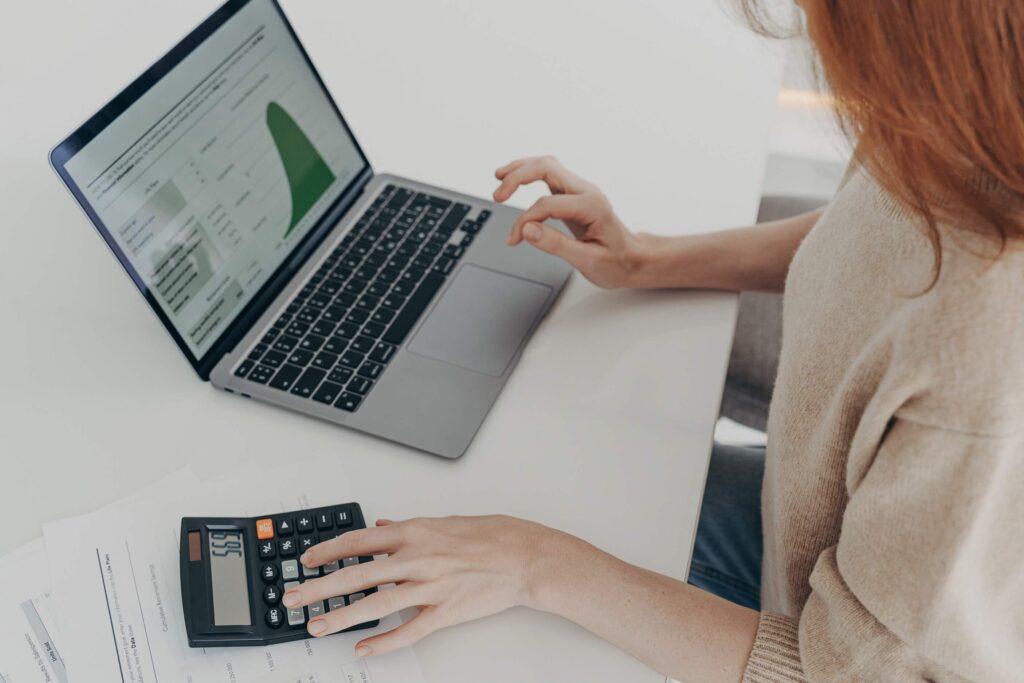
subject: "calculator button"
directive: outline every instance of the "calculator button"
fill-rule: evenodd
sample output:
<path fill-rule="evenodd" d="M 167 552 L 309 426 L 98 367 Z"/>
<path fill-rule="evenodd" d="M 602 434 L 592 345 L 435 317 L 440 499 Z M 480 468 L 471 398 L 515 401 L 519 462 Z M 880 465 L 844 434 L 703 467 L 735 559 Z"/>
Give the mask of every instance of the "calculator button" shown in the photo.
<path fill-rule="evenodd" d="M 313 520 L 311 515 L 303 515 L 296 520 L 296 527 L 300 533 L 306 533 L 312 531 L 314 527 Z"/>
<path fill-rule="evenodd" d="M 319 576 L 319 568 L 315 567 L 311 568 L 301 564 L 302 570 L 302 574 L 304 579 L 311 578 L 315 578 Z"/>
<path fill-rule="evenodd" d="M 267 625 L 273 628 L 277 628 L 281 626 L 283 622 L 283 614 L 281 610 L 275 607 L 267 611 L 265 619 Z"/>
<path fill-rule="evenodd" d="M 287 560 L 281 563 L 281 578 L 285 581 L 293 581 L 299 579 L 299 566 L 297 560 Z"/>
<path fill-rule="evenodd" d="M 316 525 L 319 530 L 331 529 L 333 525 L 333 521 L 331 513 L 327 512 L 321 512 L 316 514 L 315 518 L 316 520 Z"/>
<path fill-rule="evenodd" d="M 358 593 L 352 594 L 348 596 L 349 604 L 353 604 L 356 602 L 365 598 L 365 593 Z"/>
<path fill-rule="evenodd" d="M 333 572 L 339 570 L 339 561 L 335 560 L 324 564 L 322 567 L 325 574 Z"/>
<path fill-rule="evenodd" d="M 330 611 L 340 610 L 346 606 L 345 598 L 342 596 L 336 596 L 338 597 L 333 597 L 328 600 L 328 606 Z"/>
<path fill-rule="evenodd" d="M 275 555 L 275 544 L 273 540 L 268 540 L 259 542 L 259 557 L 262 559 L 272 559 Z"/>
<path fill-rule="evenodd" d="M 316 545 L 317 541 L 317 537 L 310 535 L 299 537 L 299 551 L 304 552 L 309 549 Z"/>
<path fill-rule="evenodd" d="M 335 521 L 338 527 L 345 527 L 349 526 L 353 523 L 353 519 L 350 510 L 338 510 L 335 514 Z"/>
<path fill-rule="evenodd" d="M 257 538 L 259 540 L 268 540 L 274 538 L 274 529 L 272 520 L 268 518 L 265 518 L 256 520 Z"/>
<path fill-rule="evenodd" d="M 278 577 L 278 571 L 276 566 L 272 564 L 266 564 L 261 569 L 261 576 L 264 581 L 268 583 L 272 583 L 276 581 Z"/>
<path fill-rule="evenodd" d="M 297 608 L 291 608 L 287 609 L 287 619 L 289 626 L 297 626 L 305 623 L 305 612 L 303 607 L 299 607 Z M 300 585 L 298 581 L 293 581 L 284 583 L 284 590 L 287 591 L 296 588 Z"/>
<path fill-rule="evenodd" d="M 288 518 L 284 519 L 278 520 L 277 527 L 277 531 L 278 535 L 283 536 L 291 535 L 294 531 L 294 523 L 292 519 Z"/>
<path fill-rule="evenodd" d="M 280 591 L 276 585 L 271 584 L 265 587 L 263 594 L 263 598 L 265 603 L 272 606 L 278 604 L 281 598 L 281 595 Z"/>
<path fill-rule="evenodd" d="M 308 614 L 310 619 L 312 619 L 319 616 L 323 616 L 326 612 L 325 603 L 322 601 L 321 601 L 308 605 Z"/>
<path fill-rule="evenodd" d="M 347 567 L 359 564 L 360 560 L 359 557 L 352 556 L 354 557 L 349 557 L 343 558 L 342 563 L 342 567 Z"/>
<path fill-rule="evenodd" d="M 294 539 L 282 539 L 278 541 L 278 546 L 280 554 L 285 557 L 294 556 L 296 552 L 296 543 Z"/>

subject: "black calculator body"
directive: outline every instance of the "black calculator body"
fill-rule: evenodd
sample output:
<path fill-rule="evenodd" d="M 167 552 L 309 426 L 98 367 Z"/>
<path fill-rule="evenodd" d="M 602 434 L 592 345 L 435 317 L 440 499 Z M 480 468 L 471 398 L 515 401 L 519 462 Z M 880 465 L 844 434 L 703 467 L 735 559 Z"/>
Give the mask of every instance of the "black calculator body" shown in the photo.
<path fill-rule="evenodd" d="M 221 646 L 258 646 L 309 638 L 306 626 L 309 619 L 346 606 L 375 592 L 376 588 L 294 609 L 285 608 L 281 601 L 283 592 L 305 581 L 357 564 L 372 561 L 373 557 L 350 557 L 310 570 L 297 560 L 305 550 L 317 543 L 366 526 L 360 506 L 354 503 L 248 518 L 183 518 L 181 523 L 180 564 L 182 601 L 189 646 L 197 648 Z M 355 626 L 347 630 L 375 627 L 379 620 Z"/>

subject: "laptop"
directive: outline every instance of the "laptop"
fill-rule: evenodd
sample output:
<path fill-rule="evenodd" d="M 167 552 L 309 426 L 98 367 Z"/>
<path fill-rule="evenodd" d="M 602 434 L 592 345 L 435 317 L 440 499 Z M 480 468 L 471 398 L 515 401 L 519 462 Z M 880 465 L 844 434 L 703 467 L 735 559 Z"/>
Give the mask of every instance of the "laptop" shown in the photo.
<path fill-rule="evenodd" d="M 449 458 L 463 454 L 501 391 L 530 337 L 568 279 L 570 267 L 539 250 L 507 247 L 504 240 L 518 213 L 515 209 L 404 178 L 375 173 L 276 0 L 230 0 L 52 151 L 50 162 L 200 377 L 235 395 L 263 401 Z"/>

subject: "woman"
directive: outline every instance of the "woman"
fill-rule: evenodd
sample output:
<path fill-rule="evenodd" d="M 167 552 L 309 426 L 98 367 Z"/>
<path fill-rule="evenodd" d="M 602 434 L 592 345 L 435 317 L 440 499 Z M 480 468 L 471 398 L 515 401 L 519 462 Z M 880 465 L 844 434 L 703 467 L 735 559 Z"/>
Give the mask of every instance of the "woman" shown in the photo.
<path fill-rule="evenodd" d="M 856 139 L 855 163 L 827 211 L 750 228 L 689 237 L 663 238 L 629 232 L 599 190 L 547 157 L 517 161 L 498 170 L 497 201 L 506 201 L 519 186 L 543 179 L 553 192 L 522 214 L 508 239 L 562 257 L 601 287 L 698 287 L 785 292 L 782 353 L 769 422 L 767 454 L 715 448 L 692 581 L 734 600 L 626 564 L 575 538 L 526 521 L 502 517 L 387 521 L 318 545 L 302 557 L 309 566 L 350 555 L 389 554 L 388 558 L 312 581 L 284 596 L 290 606 L 392 582 L 398 586 L 309 623 L 310 634 L 322 635 L 414 605 L 420 615 L 398 629 L 360 642 L 359 654 L 379 654 L 414 642 L 438 628 L 522 605 L 563 615 L 674 678 L 704 681 L 903 681 L 1020 680 L 1024 673 L 1024 389 L 1024 218 L 1024 4 L 1002 0 L 802 0 L 801 8 L 843 121 Z M 762 467 L 763 556 L 759 555 L 758 490 Z M 738 520 L 753 520 L 733 534 L 711 533 Z M 543 223 L 547 219 L 563 219 L 573 238 Z"/>

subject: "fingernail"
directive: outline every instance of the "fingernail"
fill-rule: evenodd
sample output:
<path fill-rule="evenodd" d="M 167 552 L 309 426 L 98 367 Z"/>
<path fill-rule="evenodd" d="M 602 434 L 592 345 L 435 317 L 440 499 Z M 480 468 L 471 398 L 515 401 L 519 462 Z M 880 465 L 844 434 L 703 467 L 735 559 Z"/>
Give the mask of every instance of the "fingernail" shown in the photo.
<path fill-rule="evenodd" d="M 536 242 L 541 238 L 542 232 L 539 226 L 533 223 L 528 223 L 523 229 L 524 236 L 532 242 Z"/>
<path fill-rule="evenodd" d="M 366 645 L 360 645 L 356 648 L 355 653 L 357 656 L 364 657 L 369 656 L 372 652 L 371 648 Z"/>
<path fill-rule="evenodd" d="M 322 620 L 314 620 L 309 623 L 308 628 L 309 633 L 314 636 L 318 636 L 322 634 L 326 631 L 327 627 L 326 623 Z"/>
<path fill-rule="evenodd" d="M 311 559 L 309 552 L 305 552 L 299 558 L 301 563 L 308 566 L 308 564 Z"/>
<path fill-rule="evenodd" d="M 283 604 L 287 607 L 295 607 L 299 605 L 301 601 L 301 599 L 298 593 L 294 591 L 290 591 L 285 593 L 282 599 Z"/>

